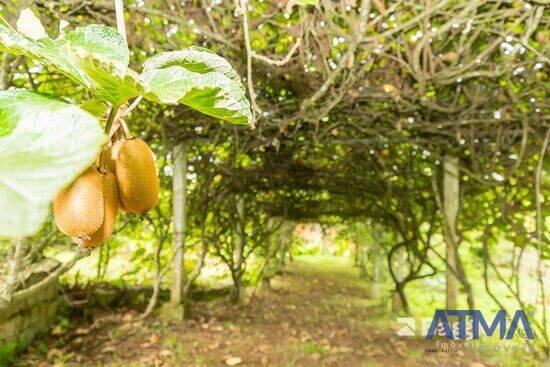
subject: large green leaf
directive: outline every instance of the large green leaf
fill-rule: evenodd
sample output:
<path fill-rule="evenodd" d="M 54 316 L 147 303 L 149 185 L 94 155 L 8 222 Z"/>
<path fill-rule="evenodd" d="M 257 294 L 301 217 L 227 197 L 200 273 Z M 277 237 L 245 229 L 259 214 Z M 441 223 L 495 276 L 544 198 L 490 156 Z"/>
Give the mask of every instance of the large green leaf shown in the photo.
<path fill-rule="evenodd" d="M 77 51 L 73 51 L 73 59 L 78 66 L 86 73 L 89 78 L 94 96 L 98 99 L 110 102 L 114 105 L 117 106 L 138 95 L 143 94 L 147 91 L 140 79 L 140 76 L 134 71 L 110 60 L 97 55 L 95 56 L 90 55 L 86 50 L 81 49 Z"/>
<path fill-rule="evenodd" d="M 82 50 L 88 55 L 93 57 L 97 56 L 109 60 L 120 68 L 124 68 L 128 67 L 130 55 L 127 43 L 119 33 L 115 29 L 96 24 L 78 28 L 66 34 L 65 39 L 72 50 Z"/>
<path fill-rule="evenodd" d="M 63 48 L 64 40 L 53 40 L 49 38 L 45 38 L 38 40 L 32 40 L 22 35 L 0 22 L 0 51 L 3 51 L 18 55 L 24 55 L 53 68 L 64 75 L 75 81 L 88 87 L 91 86 L 85 73 L 78 67 L 74 63 L 69 57 L 65 49 Z"/>
<path fill-rule="evenodd" d="M 139 75 L 128 69 L 129 57 L 129 50 L 126 42 L 116 30 L 102 25 L 92 25 L 77 28 L 69 32 L 63 37 L 54 40 L 46 36 L 39 39 L 32 39 L 17 32 L 7 25 L 0 21 L 0 50 L 16 54 L 25 55 L 53 68 L 66 76 L 90 89 L 97 98 L 118 105 L 135 96 L 144 92 L 144 87 L 140 84 Z"/>
<path fill-rule="evenodd" d="M 180 66 L 170 66 L 162 69 L 147 69 L 142 74 L 142 78 L 148 85 L 150 92 L 143 95 L 144 97 L 160 103 L 171 104 L 183 103 L 207 115 L 237 124 L 246 124 L 251 122 L 252 118 L 249 103 L 239 83 L 223 74 L 218 72 L 197 73 Z"/>
<path fill-rule="evenodd" d="M 168 52 L 163 52 L 156 55 L 147 60 L 143 65 L 144 71 L 154 69 L 166 68 L 172 66 L 181 66 L 188 70 L 202 74 L 214 71 L 221 73 L 233 80 L 244 89 L 241 83 L 241 78 L 231 65 L 227 60 L 208 49 L 200 47 L 193 46 L 184 50 Z"/>
<path fill-rule="evenodd" d="M 51 96 L 24 90 L 0 91 L 0 237 L 18 237 L 32 234 L 36 231 L 47 216 L 49 204 L 60 189 L 68 184 L 81 172 L 93 162 L 105 138 L 97 119 L 78 107 Z"/>
<path fill-rule="evenodd" d="M 56 69 L 91 90 L 96 98 L 117 106 L 136 96 L 141 95 L 156 102 L 172 104 L 182 103 L 206 114 L 229 122 L 245 124 L 251 122 L 252 117 L 249 103 L 245 95 L 245 90 L 237 73 L 225 59 L 206 49 L 198 47 L 191 47 L 182 51 L 162 53 L 153 57 L 144 64 L 144 71 L 141 76 L 128 68 L 129 56 L 128 46 L 116 30 L 100 25 L 92 25 L 78 28 L 55 40 L 48 37 L 41 31 L 39 20 L 29 11 L 25 11 L 26 29 L 29 36 L 41 39 L 33 39 L 20 34 L 4 23 L 0 21 L 0 50 L 28 56 Z"/>
<path fill-rule="evenodd" d="M 115 29 L 99 25 L 90 25 L 85 27 L 80 27 L 68 33 L 65 38 L 66 42 L 65 47 L 76 65 L 85 72 L 90 81 L 91 87 L 96 97 L 110 102 L 115 105 L 119 105 L 131 98 L 145 92 L 144 86 L 140 83 L 139 74 L 128 68 L 129 58 L 129 50 L 126 42 Z"/>

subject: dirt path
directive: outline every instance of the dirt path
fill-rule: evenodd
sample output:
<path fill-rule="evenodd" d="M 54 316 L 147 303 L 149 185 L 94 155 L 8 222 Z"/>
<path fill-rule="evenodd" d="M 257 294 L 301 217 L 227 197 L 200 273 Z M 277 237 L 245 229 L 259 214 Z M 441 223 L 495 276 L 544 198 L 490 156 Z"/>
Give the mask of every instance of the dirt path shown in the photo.
<path fill-rule="evenodd" d="M 50 366 L 224 366 L 231 365 L 254 366 L 341 366 L 346 367 L 389 366 L 458 366 L 475 367 L 492 366 L 478 362 L 474 356 L 454 353 L 424 353 L 432 345 L 421 340 L 398 337 L 382 323 L 378 325 L 372 310 L 366 307 L 365 284 L 357 278 L 355 269 L 343 263 L 332 263 L 328 266 L 301 260 L 291 265 L 285 275 L 274 282 L 272 291 L 260 293 L 257 299 L 244 306 L 230 306 L 224 301 L 196 303 L 192 318 L 182 323 L 163 324 L 157 320 L 143 322 L 135 321 L 137 314 L 131 311 L 112 313 L 95 312 L 89 322 L 64 332 L 59 330 L 43 344 L 34 345 L 17 365 Z"/>

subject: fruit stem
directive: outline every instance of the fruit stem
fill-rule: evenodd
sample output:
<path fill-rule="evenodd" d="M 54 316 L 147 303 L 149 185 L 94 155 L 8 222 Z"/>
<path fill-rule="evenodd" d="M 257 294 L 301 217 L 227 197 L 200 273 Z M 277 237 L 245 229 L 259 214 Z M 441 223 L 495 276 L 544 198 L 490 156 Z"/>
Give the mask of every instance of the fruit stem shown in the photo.
<path fill-rule="evenodd" d="M 120 105 L 116 105 L 118 106 L 113 106 L 113 108 L 111 110 L 107 121 L 106 124 L 104 132 L 107 134 L 109 134 L 113 123 L 120 107 Z"/>

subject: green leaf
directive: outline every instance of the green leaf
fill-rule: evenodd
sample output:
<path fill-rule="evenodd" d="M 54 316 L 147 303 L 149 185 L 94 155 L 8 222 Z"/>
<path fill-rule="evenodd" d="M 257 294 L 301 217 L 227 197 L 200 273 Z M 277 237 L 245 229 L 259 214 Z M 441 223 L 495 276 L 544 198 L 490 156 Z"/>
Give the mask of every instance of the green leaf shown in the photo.
<path fill-rule="evenodd" d="M 213 71 L 202 74 L 192 71 L 180 66 L 171 66 L 166 68 L 145 70 L 142 74 L 142 80 L 147 83 L 151 92 L 144 94 L 145 98 L 161 103 L 170 104 L 176 104 L 181 103 L 189 106 L 203 113 L 232 123 L 241 124 L 251 123 L 252 117 L 249 103 L 240 84 L 221 73 Z"/>
<path fill-rule="evenodd" d="M 85 54 L 94 57 L 99 57 L 109 60 L 120 67 L 124 68 L 128 66 L 130 55 L 127 43 L 119 33 L 115 29 L 100 25 L 88 25 L 90 26 L 80 27 L 66 34 L 65 39 L 72 50 L 81 51 L 85 51 Z"/>
<path fill-rule="evenodd" d="M 0 25 L 8 26 L 8 24 L 4 17 L 3 16 L 3 10 L 4 9 L 0 8 Z"/>
<path fill-rule="evenodd" d="M 141 81 L 139 75 L 134 71 L 108 59 L 103 59 L 97 56 L 92 56 L 83 50 L 79 50 L 79 57 L 74 57 L 76 63 L 86 74 L 90 78 L 91 88 L 95 97 L 102 100 L 110 102 L 115 106 L 118 106 L 135 96 L 146 93 L 146 88 Z"/>
<path fill-rule="evenodd" d="M 54 97 L 25 90 L 0 91 L 0 237 L 19 237 L 33 234 L 45 219 L 48 213 L 49 204 L 59 190 L 68 184 L 94 161 L 105 138 L 97 119 L 79 108 Z"/>
<path fill-rule="evenodd" d="M 64 38 L 54 40 L 48 37 L 35 40 L 25 37 L 8 26 L 0 23 L 0 50 L 29 57 L 55 69 L 69 78 L 91 90 L 97 98 L 110 102 L 114 105 L 119 105 L 129 99 L 145 91 L 144 87 L 139 80 L 139 75 L 128 68 L 129 58 L 129 51 L 126 42 L 114 29 L 100 25 L 92 25 L 78 28 L 66 34 Z"/>
<path fill-rule="evenodd" d="M 65 38 L 66 42 L 65 47 L 78 67 L 84 71 L 88 78 L 93 92 L 96 97 L 110 102 L 114 105 L 119 105 L 131 98 L 145 91 L 140 82 L 138 74 L 128 68 L 129 58 L 129 50 L 126 42 L 116 30 L 102 25 L 90 25 L 85 27 L 80 27 L 68 33 Z"/>
<path fill-rule="evenodd" d="M 0 51 L 3 51 L 18 55 L 25 55 L 55 69 L 76 82 L 84 85 L 90 87 L 87 76 L 81 69 L 75 66 L 62 46 L 64 42 L 63 40 L 53 40 L 49 38 L 45 38 L 35 41 L 23 36 L 0 22 Z"/>
<path fill-rule="evenodd" d="M 242 124 L 250 123 L 252 118 L 249 103 L 245 95 L 245 90 L 240 77 L 227 60 L 208 49 L 193 46 L 181 51 L 165 52 L 157 54 L 145 62 L 142 78 L 147 83 L 151 93 L 145 94 L 145 97 L 161 103 L 175 104 L 182 103 L 208 115 L 230 122 Z"/>
<path fill-rule="evenodd" d="M 238 83 L 244 91 L 244 87 L 241 83 L 241 79 L 239 75 L 227 60 L 208 49 L 200 47 L 193 46 L 181 51 L 165 52 L 157 54 L 146 61 L 143 66 L 145 71 L 153 69 L 160 69 L 172 66 L 180 66 L 190 71 L 203 74 L 214 71 L 221 73 Z"/>
<path fill-rule="evenodd" d="M 99 117 L 100 116 L 107 111 L 108 107 L 105 103 L 99 100 L 94 99 L 90 99 L 80 105 L 79 107 L 85 111 L 90 113 L 95 116 Z"/>

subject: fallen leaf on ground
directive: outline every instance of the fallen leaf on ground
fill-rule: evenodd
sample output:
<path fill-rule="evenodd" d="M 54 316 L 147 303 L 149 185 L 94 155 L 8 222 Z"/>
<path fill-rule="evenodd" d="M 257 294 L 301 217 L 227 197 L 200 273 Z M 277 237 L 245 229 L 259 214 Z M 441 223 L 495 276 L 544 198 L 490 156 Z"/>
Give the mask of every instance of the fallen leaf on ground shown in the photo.
<path fill-rule="evenodd" d="M 86 328 L 78 328 L 75 330 L 75 334 L 78 335 L 86 335 L 90 333 L 90 329 Z"/>
<path fill-rule="evenodd" d="M 339 329 L 335 331 L 335 335 L 340 336 L 346 336 L 348 333 L 348 329 L 346 328 L 341 328 L 343 329 Z"/>
<path fill-rule="evenodd" d="M 240 364 L 244 361 L 242 361 L 242 358 L 238 357 L 230 357 L 225 360 L 225 364 L 229 366 L 235 366 Z"/>
<path fill-rule="evenodd" d="M 219 341 L 214 341 L 216 342 L 213 342 L 207 346 L 208 349 L 213 350 L 218 349 L 220 345 Z"/>
<path fill-rule="evenodd" d="M 336 353 L 349 353 L 353 352 L 354 349 L 350 347 L 344 346 L 341 346 L 333 348 L 333 351 Z"/>
<path fill-rule="evenodd" d="M 48 360 L 52 360 L 59 359 L 63 354 L 63 353 L 60 349 L 54 348 L 53 348 L 49 350 L 47 354 L 47 358 Z"/>
<path fill-rule="evenodd" d="M 101 353 L 105 353 L 103 354 L 110 353 L 114 353 L 116 350 L 114 346 L 108 346 L 104 347 L 101 351 Z"/>
<path fill-rule="evenodd" d="M 266 344 L 260 344 L 257 348 L 260 353 L 267 353 L 269 349 L 269 346 Z"/>
<path fill-rule="evenodd" d="M 161 350 L 159 354 L 160 357 L 165 358 L 170 357 L 172 355 L 172 351 L 168 349 L 163 349 L 165 350 Z"/>
<path fill-rule="evenodd" d="M 151 344 L 152 345 L 156 345 L 159 341 L 159 340 L 156 334 L 152 334 L 149 339 L 149 341 Z"/>
<path fill-rule="evenodd" d="M 380 355 L 384 355 L 384 352 L 378 348 L 373 346 L 374 345 L 369 345 L 371 346 L 366 347 L 365 354 L 365 356 L 369 358 L 374 357 Z"/>
<path fill-rule="evenodd" d="M 301 342 L 304 343 L 307 341 L 312 340 L 312 338 L 310 334 L 306 332 L 302 332 L 300 338 Z"/>
<path fill-rule="evenodd" d="M 322 355 L 318 353 L 314 353 L 310 355 L 311 359 L 315 360 L 316 361 L 320 360 L 321 356 Z"/>
<path fill-rule="evenodd" d="M 394 351 L 398 353 L 401 357 L 405 358 L 408 354 L 407 352 L 403 347 L 399 346 L 394 348 Z"/>
<path fill-rule="evenodd" d="M 128 330 L 132 329 L 132 324 L 130 323 L 124 323 L 126 324 L 122 324 L 119 328 L 120 331 L 130 331 Z"/>
<path fill-rule="evenodd" d="M 63 334 L 66 333 L 66 329 L 65 329 L 58 325 L 57 325 L 52 328 L 51 334 L 55 336 L 58 336 Z"/>
<path fill-rule="evenodd" d="M 292 344 L 296 344 L 300 342 L 299 339 L 293 336 L 288 336 L 288 338 L 287 338 L 289 342 L 290 343 Z"/>

